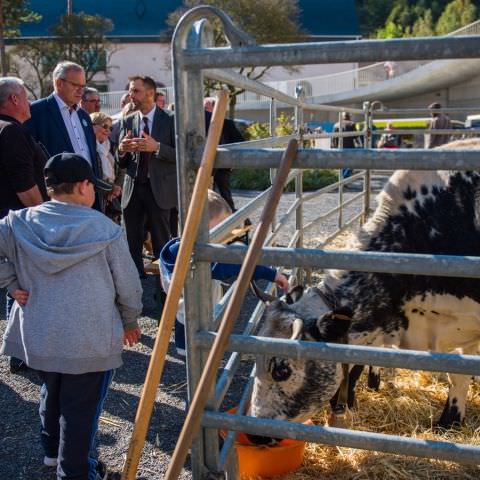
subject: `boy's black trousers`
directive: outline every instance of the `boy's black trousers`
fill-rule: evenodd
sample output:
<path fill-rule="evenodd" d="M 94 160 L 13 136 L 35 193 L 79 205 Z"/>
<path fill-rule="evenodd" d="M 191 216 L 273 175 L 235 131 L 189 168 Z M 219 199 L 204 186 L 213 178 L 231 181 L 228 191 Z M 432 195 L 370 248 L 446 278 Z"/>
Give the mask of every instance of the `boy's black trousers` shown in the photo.
<path fill-rule="evenodd" d="M 94 480 L 96 476 L 97 461 L 92 456 L 99 418 L 108 389 L 114 374 L 114 370 L 88 373 L 77 375 L 37 371 L 43 383 L 41 390 L 39 411 L 41 422 L 41 441 L 46 457 L 58 458 L 57 478 L 64 480 Z"/>

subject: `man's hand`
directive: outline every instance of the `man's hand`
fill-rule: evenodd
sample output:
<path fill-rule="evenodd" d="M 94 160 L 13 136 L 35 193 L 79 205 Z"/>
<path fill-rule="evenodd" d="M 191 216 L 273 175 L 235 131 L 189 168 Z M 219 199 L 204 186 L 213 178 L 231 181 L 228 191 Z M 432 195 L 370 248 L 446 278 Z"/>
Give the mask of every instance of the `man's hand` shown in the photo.
<path fill-rule="evenodd" d="M 123 342 L 125 346 L 132 346 L 139 342 L 139 341 L 141 337 L 141 332 L 140 327 L 137 327 L 137 328 L 124 331 Z"/>
<path fill-rule="evenodd" d="M 27 291 L 21 289 L 17 289 L 13 291 L 11 295 L 21 306 L 25 306 L 28 300 L 29 294 Z"/>
<path fill-rule="evenodd" d="M 107 194 L 107 200 L 111 201 L 116 198 L 117 198 L 121 195 L 122 191 L 122 189 L 121 187 L 117 185 L 113 185 L 112 187 L 112 191 L 111 192 Z"/>
<path fill-rule="evenodd" d="M 275 277 L 274 281 L 277 285 L 278 286 L 283 289 L 284 292 L 287 293 L 289 292 L 290 288 L 287 277 L 281 273 L 277 273 Z"/>
<path fill-rule="evenodd" d="M 128 152 L 133 152 L 137 151 L 137 144 L 136 139 L 132 138 L 132 131 L 128 130 L 126 135 L 122 138 L 122 140 L 119 145 L 119 152 L 122 154 Z"/>
<path fill-rule="evenodd" d="M 159 149 L 159 145 L 160 145 L 153 137 L 149 135 L 144 132 L 142 132 L 142 136 L 143 137 L 132 139 L 136 141 L 137 147 L 137 151 L 144 152 L 155 152 Z"/>

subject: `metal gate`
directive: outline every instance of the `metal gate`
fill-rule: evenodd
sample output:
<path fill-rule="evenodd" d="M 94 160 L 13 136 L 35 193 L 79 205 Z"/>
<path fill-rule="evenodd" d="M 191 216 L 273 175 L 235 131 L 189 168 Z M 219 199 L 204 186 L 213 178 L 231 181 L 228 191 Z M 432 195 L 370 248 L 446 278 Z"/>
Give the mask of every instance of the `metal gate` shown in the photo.
<path fill-rule="evenodd" d="M 362 216 L 370 207 L 369 186 L 370 171 L 402 169 L 423 170 L 463 170 L 479 168 L 479 151 L 371 150 L 371 104 L 359 110 L 305 103 L 301 94 L 292 97 L 236 73 L 230 67 L 316 64 L 321 63 L 416 60 L 456 58 L 475 58 L 480 50 L 480 37 L 427 38 L 277 45 L 257 45 L 246 35 L 237 29 L 223 12 L 213 7 L 198 7 L 186 13 L 177 26 L 173 40 L 173 51 L 177 163 L 179 176 L 180 218 L 184 221 L 205 137 L 203 105 L 203 77 L 238 86 L 272 99 L 271 118 L 273 123 L 277 103 L 295 106 L 299 126 L 303 109 L 340 111 L 348 110 L 365 115 L 365 149 L 335 150 L 304 149 L 299 151 L 294 167 L 297 187 L 296 201 L 290 212 L 297 212 L 296 231 L 290 246 L 298 248 L 294 251 L 273 247 L 262 250 L 261 264 L 278 265 L 301 270 L 313 267 L 410 274 L 480 278 L 480 258 L 365 252 L 334 252 L 302 249 L 303 226 L 300 213 L 304 197 L 301 190 L 301 170 L 307 168 L 350 168 L 360 170 L 364 181 Z M 198 479 L 228 473 L 235 479 L 235 462 L 231 460 L 234 435 L 229 434 L 220 451 L 218 429 L 246 431 L 250 433 L 301 439 L 313 442 L 477 464 L 480 457 L 480 447 L 443 442 L 425 441 L 374 433 L 303 425 L 242 416 L 252 385 L 251 377 L 240 402 L 238 416 L 217 412 L 243 353 L 261 352 L 275 355 L 320 359 L 348 363 L 480 375 L 480 359 L 473 356 L 343 345 L 304 344 L 252 337 L 263 310 L 258 305 L 242 335 L 232 335 L 229 348 L 233 353 L 222 371 L 202 421 L 202 431 L 193 444 L 191 453 L 193 478 Z M 191 399 L 205 363 L 206 352 L 213 342 L 215 326 L 222 312 L 212 312 L 210 288 L 210 261 L 242 263 L 246 248 L 210 244 L 247 217 L 254 206 L 247 206 L 209 235 L 206 217 L 202 221 L 185 289 L 188 361 L 187 373 L 189 394 Z M 277 168 L 283 149 L 266 147 L 285 145 L 289 138 L 267 139 L 219 148 L 215 166 L 222 168 Z M 221 21 L 230 47 L 212 48 L 211 20 Z"/>

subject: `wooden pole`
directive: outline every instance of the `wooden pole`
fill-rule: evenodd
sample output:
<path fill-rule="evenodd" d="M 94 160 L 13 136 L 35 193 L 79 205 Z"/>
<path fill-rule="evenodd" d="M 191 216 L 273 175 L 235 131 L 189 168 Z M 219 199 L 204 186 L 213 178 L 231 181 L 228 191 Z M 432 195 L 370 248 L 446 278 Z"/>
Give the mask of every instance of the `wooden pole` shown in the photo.
<path fill-rule="evenodd" d="M 187 215 L 181 243 L 174 269 L 171 284 L 168 291 L 166 300 L 150 361 L 135 420 L 134 428 L 121 480 L 134 480 L 144 444 L 149 425 L 157 390 L 165 362 L 170 336 L 174 323 L 178 305 L 188 271 L 190 260 L 202 215 L 215 159 L 217 147 L 219 143 L 224 121 L 228 98 L 228 94 L 225 90 L 218 93 L 200 167 L 198 171 Z"/>
<path fill-rule="evenodd" d="M 197 387 L 168 469 L 164 480 L 173 480 L 178 478 L 187 455 L 192 440 L 199 428 L 204 409 L 214 382 L 236 320 L 240 312 L 242 304 L 256 265 L 261 254 L 261 250 L 283 190 L 292 163 L 297 151 L 297 140 L 293 139 L 289 143 L 283 157 L 271 191 L 262 213 L 259 224 L 249 247 L 231 298 L 226 309 L 217 335 L 209 354 L 204 370 Z"/>

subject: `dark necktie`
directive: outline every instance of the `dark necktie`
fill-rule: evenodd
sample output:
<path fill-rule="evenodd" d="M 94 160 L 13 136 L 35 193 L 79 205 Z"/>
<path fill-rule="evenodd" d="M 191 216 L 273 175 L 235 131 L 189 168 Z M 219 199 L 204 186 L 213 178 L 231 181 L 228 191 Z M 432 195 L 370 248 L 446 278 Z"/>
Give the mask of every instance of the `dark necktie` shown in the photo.
<path fill-rule="evenodd" d="M 151 152 L 141 152 L 140 154 L 138 171 L 137 180 L 140 183 L 148 183 L 148 164 L 151 157 Z M 148 124 L 148 117 L 143 117 L 143 132 L 148 135 L 150 134 L 150 130 Z"/>

